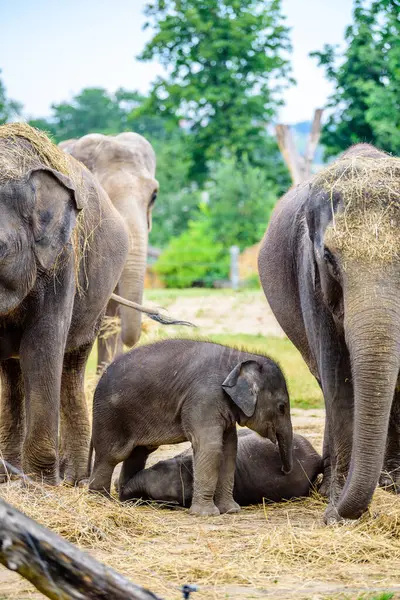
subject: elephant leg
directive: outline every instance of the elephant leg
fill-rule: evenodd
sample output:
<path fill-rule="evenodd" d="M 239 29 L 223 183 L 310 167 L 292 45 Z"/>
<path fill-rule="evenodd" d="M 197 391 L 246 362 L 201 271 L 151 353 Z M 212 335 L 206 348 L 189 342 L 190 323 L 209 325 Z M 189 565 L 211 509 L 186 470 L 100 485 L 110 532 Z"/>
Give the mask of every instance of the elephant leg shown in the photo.
<path fill-rule="evenodd" d="M 90 478 L 89 489 L 90 491 L 99 493 L 106 496 L 110 496 L 111 483 L 114 470 L 119 461 L 112 456 L 106 455 L 101 455 L 95 451 L 95 456 L 93 472 Z"/>
<path fill-rule="evenodd" d="M 110 324 L 111 332 L 106 330 L 100 333 L 97 339 L 97 347 L 98 351 L 97 368 L 99 373 L 103 371 L 106 367 L 115 357 L 123 352 L 123 346 L 120 333 L 112 332 L 113 325 Z M 117 303 L 111 300 L 108 304 L 106 309 L 105 320 L 103 318 L 103 324 L 107 322 L 107 316 L 109 320 L 112 318 L 116 320 L 119 318 L 119 307 Z"/>
<path fill-rule="evenodd" d="M 87 466 L 90 437 L 90 427 L 84 385 L 85 368 L 92 346 L 89 344 L 77 350 L 67 353 L 64 358 L 61 386 L 61 430 L 60 435 L 62 452 L 60 456 L 65 482 L 73 486 L 88 477 Z"/>
<path fill-rule="evenodd" d="M 118 488 L 119 494 L 119 498 L 122 502 L 126 499 L 124 495 L 124 489 L 127 484 L 134 476 L 138 472 L 145 468 L 146 462 L 149 455 L 157 449 L 157 447 L 136 446 L 133 450 L 128 458 L 123 463 L 120 474 Z"/>
<path fill-rule="evenodd" d="M 66 337 L 66 328 L 62 332 L 63 322 L 55 326 L 54 331 L 49 325 L 45 331 L 38 320 L 38 328 L 34 327 L 23 339 L 20 357 L 25 393 L 26 433 L 23 444 L 22 459 L 22 469 L 28 475 L 33 475 L 45 483 L 55 485 L 59 483 L 58 458 L 58 440 L 62 368 Z"/>
<path fill-rule="evenodd" d="M 25 429 L 24 398 L 23 380 L 19 360 L 15 359 L 10 359 L 3 361 L 0 365 L 1 387 L 0 437 L 0 457 L 18 469 L 21 469 L 21 455 Z M 2 463 L 0 466 L 0 482 L 4 482 L 8 479 L 7 472 Z"/>
<path fill-rule="evenodd" d="M 400 392 L 396 390 L 392 405 L 389 424 L 387 444 L 384 465 L 382 475 L 381 474 L 379 486 L 398 494 L 400 493 Z"/>
<path fill-rule="evenodd" d="M 236 464 L 237 446 L 237 437 L 236 426 L 224 432 L 223 441 L 223 453 L 220 470 L 215 496 L 215 503 L 221 514 L 226 513 L 235 513 L 240 511 L 240 506 L 235 501 L 233 497 L 233 489 Z"/>
<path fill-rule="evenodd" d="M 218 507 L 214 504 L 214 497 L 218 481 L 223 453 L 223 431 L 221 427 L 209 427 L 198 436 L 190 436 L 193 449 L 193 464 L 194 468 L 193 495 L 191 507 L 189 513 L 197 515 L 216 515 L 220 514 Z"/>

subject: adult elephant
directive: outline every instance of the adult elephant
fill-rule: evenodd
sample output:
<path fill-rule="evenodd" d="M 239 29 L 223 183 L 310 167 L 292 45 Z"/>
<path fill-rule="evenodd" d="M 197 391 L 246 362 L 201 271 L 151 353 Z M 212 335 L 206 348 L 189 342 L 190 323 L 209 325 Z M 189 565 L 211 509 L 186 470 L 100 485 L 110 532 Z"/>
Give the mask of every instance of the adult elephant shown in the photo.
<path fill-rule="evenodd" d="M 156 160 L 152 146 L 144 137 L 131 131 L 114 136 L 107 136 L 99 134 L 89 134 L 77 140 L 68 140 L 60 144 L 61 148 L 86 165 L 95 176 L 107 193 L 115 207 L 123 218 L 130 234 L 130 246 L 126 262 L 117 287 L 118 293 L 129 300 L 140 303 L 142 300 L 147 254 L 148 235 L 151 229 L 153 207 L 158 191 L 158 183 L 155 178 Z M 110 318 L 119 313 L 121 320 L 121 334 L 114 333 L 105 340 L 101 335 L 98 339 L 98 364 L 103 366 L 110 361 L 115 353 L 122 351 L 122 343 L 131 348 L 138 340 L 141 332 L 141 312 L 132 313 L 129 308 L 119 307 L 111 300 L 106 313 Z"/>
<path fill-rule="evenodd" d="M 277 205 L 262 244 L 259 256 L 259 273 L 267 299 L 282 328 L 300 351 L 323 391 L 326 408 L 326 420 L 324 446 L 324 489 L 329 494 L 330 502 L 325 514 L 326 522 L 357 518 L 367 509 L 383 468 L 387 474 L 382 483 L 392 482 L 395 490 L 400 483 L 400 394 L 397 386 L 400 362 L 400 160 L 389 156 L 369 145 L 361 144 L 351 148 L 330 166 L 309 181 L 288 192 Z"/>
<path fill-rule="evenodd" d="M 56 484 L 59 480 L 58 440 L 60 423 L 64 449 L 65 478 L 71 483 L 76 483 L 86 477 L 90 431 L 84 391 L 84 376 L 85 366 L 108 302 L 123 269 L 128 251 L 128 233 L 123 220 L 100 185 L 86 168 L 52 144 L 45 134 L 24 124 L 17 123 L 0 126 L 0 365 L 1 387 L 0 446 L 1 457 L 13 466 L 49 484 Z M 4 480 L 6 473 L 3 464 L 0 474 Z"/>

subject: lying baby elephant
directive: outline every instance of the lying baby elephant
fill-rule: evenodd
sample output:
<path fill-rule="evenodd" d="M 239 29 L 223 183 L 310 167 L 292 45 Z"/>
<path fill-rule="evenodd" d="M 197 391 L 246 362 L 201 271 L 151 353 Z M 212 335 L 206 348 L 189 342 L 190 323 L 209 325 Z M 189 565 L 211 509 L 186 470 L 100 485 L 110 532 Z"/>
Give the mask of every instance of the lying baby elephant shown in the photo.
<path fill-rule="evenodd" d="M 242 506 L 260 503 L 264 498 L 276 502 L 293 498 L 307 496 L 318 475 L 322 470 L 322 459 L 307 439 L 297 433 L 293 438 L 293 468 L 289 475 L 282 474 L 280 457 L 277 446 L 270 441 L 246 429 L 238 431 L 238 445 L 233 496 L 236 502 Z M 151 467 L 136 474 L 125 486 L 121 495 L 123 500 L 138 499 L 170 502 L 184 506 L 190 506 L 193 492 L 193 457 L 190 449 L 172 458 L 160 461 Z"/>
<path fill-rule="evenodd" d="M 118 463 L 123 461 L 119 483 L 120 497 L 123 498 L 125 485 L 136 473 L 144 468 L 148 455 L 161 445 L 191 441 L 194 455 L 194 472 L 193 497 L 190 511 L 194 514 L 211 515 L 241 510 L 232 495 L 233 489 L 237 444 L 236 423 L 250 428 L 275 443 L 278 439 L 283 472 L 289 473 L 292 467 L 292 431 L 288 393 L 284 377 L 278 366 L 269 358 L 209 342 L 175 339 L 136 348 L 118 358 L 107 368 L 99 382 L 94 395 L 92 440 L 95 453 L 95 463 L 90 485 L 91 490 L 109 493 L 113 470 Z"/>

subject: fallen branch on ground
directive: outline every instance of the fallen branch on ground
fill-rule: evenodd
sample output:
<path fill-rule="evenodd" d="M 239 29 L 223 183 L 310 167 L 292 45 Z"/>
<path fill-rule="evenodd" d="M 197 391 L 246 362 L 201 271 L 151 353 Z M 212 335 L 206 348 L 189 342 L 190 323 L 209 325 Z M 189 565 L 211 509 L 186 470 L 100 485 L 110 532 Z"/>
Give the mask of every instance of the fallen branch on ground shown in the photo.
<path fill-rule="evenodd" d="M 28 580 L 40 591 L 49 598 L 56 600 L 82 600 L 86 599 L 129 600 L 161 600 L 155 594 L 135 584 L 105 565 L 23 514 L 4 501 L 0 499 L 0 562 L 10 570 L 15 571 Z"/>

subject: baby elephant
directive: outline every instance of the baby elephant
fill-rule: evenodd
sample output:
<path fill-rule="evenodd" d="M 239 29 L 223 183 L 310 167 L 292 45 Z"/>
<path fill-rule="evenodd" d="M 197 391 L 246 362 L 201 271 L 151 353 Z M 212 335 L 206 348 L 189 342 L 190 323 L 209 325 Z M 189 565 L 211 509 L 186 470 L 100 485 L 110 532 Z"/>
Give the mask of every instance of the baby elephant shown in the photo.
<path fill-rule="evenodd" d="M 238 445 L 233 496 L 236 502 L 242 506 L 261 503 L 263 498 L 276 502 L 309 495 L 310 490 L 318 475 L 322 470 L 322 459 L 307 439 L 297 433 L 293 438 L 293 468 L 289 475 L 282 474 L 280 457 L 277 446 L 270 441 L 247 429 L 241 429 L 238 433 Z M 160 461 L 151 467 L 136 474 L 125 486 L 122 495 L 123 500 L 138 499 L 169 502 L 190 507 L 193 491 L 193 457 L 190 449 L 172 458 Z"/>
<path fill-rule="evenodd" d="M 214 343 L 181 339 L 173 339 L 139 347 L 117 358 L 105 371 L 96 388 L 93 405 L 93 427 L 92 440 L 95 453 L 95 463 L 89 489 L 109 493 L 113 470 L 118 463 L 123 461 L 119 483 L 120 497 L 124 498 L 124 487 L 135 474 L 144 468 L 148 455 L 161 445 L 178 443 L 188 440 L 192 443 L 194 458 L 194 480 L 191 513 L 205 515 L 236 512 L 241 509 L 232 497 L 237 447 L 236 423 L 250 428 L 275 443 L 278 439 L 283 472 L 289 473 L 292 467 L 292 429 L 288 394 L 284 377 L 278 366 L 270 359 L 262 355 L 245 352 Z"/>

